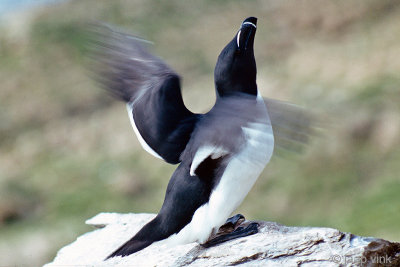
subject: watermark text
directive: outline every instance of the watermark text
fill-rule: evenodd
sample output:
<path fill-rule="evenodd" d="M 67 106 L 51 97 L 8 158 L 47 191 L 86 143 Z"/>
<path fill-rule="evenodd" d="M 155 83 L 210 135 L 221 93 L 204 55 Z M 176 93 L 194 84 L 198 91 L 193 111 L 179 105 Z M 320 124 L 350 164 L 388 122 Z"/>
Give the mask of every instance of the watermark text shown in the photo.
<path fill-rule="evenodd" d="M 363 256 L 348 256 L 344 255 L 334 254 L 329 259 L 329 261 L 339 264 L 364 264 L 368 262 L 370 263 L 379 264 L 390 264 L 391 262 L 391 257 L 387 255 L 383 255 L 379 256 L 376 255 L 367 257 Z"/>

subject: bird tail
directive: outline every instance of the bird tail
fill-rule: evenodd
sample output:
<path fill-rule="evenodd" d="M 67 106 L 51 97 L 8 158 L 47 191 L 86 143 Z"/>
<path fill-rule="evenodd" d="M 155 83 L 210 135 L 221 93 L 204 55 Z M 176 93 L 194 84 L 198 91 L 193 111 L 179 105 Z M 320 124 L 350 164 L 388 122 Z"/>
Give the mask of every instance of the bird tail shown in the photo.
<path fill-rule="evenodd" d="M 124 244 L 115 251 L 104 260 L 106 260 L 113 257 L 120 256 L 124 257 L 130 255 L 143 249 L 149 246 L 154 242 L 164 239 L 170 235 L 166 234 L 161 228 L 161 223 L 158 216 L 151 221 L 144 226 L 137 234 Z"/>
<path fill-rule="evenodd" d="M 118 256 L 123 256 L 121 257 L 127 256 L 143 249 L 147 247 L 153 243 L 153 241 L 147 240 L 138 240 L 134 238 L 137 236 L 135 236 L 120 247 L 105 259 L 106 260 L 110 258 Z"/>

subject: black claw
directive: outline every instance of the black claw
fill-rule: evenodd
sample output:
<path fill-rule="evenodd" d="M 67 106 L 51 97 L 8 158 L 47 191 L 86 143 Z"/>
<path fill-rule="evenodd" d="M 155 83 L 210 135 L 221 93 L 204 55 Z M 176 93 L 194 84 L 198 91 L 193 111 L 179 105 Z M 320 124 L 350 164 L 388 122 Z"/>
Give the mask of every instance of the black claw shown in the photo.
<path fill-rule="evenodd" d="M 227 219 L 226 223 L 232 223 L 234 225 L 240 220 L 242 219 L 243 220 L 246 218 L 241 214 L 237 214 Z"/>
<path fill-rule="evenodd" d="M 241 226 L 241 227 L 236 228 L 233 232 L 238 232 L 243 230 L 245 228 Z"/>
<path fill-rule="evenodd" d="M 258 230 L 259 224 L 255 222 L 254 222 L 250 224 L 245 228 L 249 233 L 249 235 L 258 233 Z"/>
<path fill-rule="evenodd" d="M 230 233 L 218 236 L 215 238 L 201 245 L 204 246 L 202 247 L 208 248 L 222 243 L 231 240 L 238 238 L 247 236 L 258 233 L 258 228 L 259 224 L 254 222 L 243 228 L 244 227 L 239 227 L 234 231 Z"/>
<path fill-rule="evenodd" d="M 233 231 L 237 225 L 240 225 L 245 219 L 245 217 L 241 214 L 237 214 L 227 219 L 226 223 L 220 227 L 220 231 L 224 232 L 225 231 Z"/>

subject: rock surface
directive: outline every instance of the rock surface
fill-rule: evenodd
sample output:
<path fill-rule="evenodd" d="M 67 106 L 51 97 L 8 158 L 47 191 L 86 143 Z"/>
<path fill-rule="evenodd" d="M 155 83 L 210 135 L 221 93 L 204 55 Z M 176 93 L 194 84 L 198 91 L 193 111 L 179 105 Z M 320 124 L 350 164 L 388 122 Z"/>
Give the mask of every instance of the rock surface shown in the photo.
<path fill-rule="evenodd" d="M 204 248 L 198 244 L 194 243 L 172 247 L 168 247 L 161 242 L 155 243 L 145 249 L 127 257 L 118 257 L 103 261 L 111 253 L 136 233 L 141 227 L 155 216 L 154 214 L 131 214 L 101 213 L 85 222 L 99 229 L 80 236 L 76 241 L 60 250 L 53 262 L 49 263 L 45 267 L 58 266 L 183 266 L 221 266 L 245 264 L 252 266 L 400 266 L 400 244 L 370 237 L 361 237 L 329 228 L 303 227 L 288 227 L 272 222 L 260 222 L 259 233 L 254 235 L 233 240 L 211 248 Z"/>

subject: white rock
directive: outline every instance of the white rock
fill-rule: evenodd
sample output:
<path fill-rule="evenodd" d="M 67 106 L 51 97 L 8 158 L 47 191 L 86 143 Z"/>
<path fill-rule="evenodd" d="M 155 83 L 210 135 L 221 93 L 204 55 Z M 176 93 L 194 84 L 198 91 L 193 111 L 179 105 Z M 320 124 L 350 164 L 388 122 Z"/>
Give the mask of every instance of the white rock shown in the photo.
<path fill-rule="evenodd" d="M 260 222 L 259 233 L 251 236 L 236 239 L 211 248 L 204 248 L 196 243 L 172 247 L 168 247 L 160 242 L 155 243 L 145 249 L 127 257 L 118 257 L 103 261 L 106 257 L 134 235 L 147 222 L 154 218 L 155 214 L 131 214 L 101 213 L 85 222 L 88 224 L 100 228 L 80 236 L 76 241 L 60 250 L 53 262 L 45 265 L 46 267 L 59 266 L 210 266 L 221 266 L 245 264 L 249 266 L 374 266 L 374 263 L 380 263 L 386 266 L 400 266 L 400 243 L 394 243 L 380 239 L 355 236 L 349 233 L 343 233 L 337 230 L 329 228 L 303 227 L 288 227 L 272 222 Z"/>

